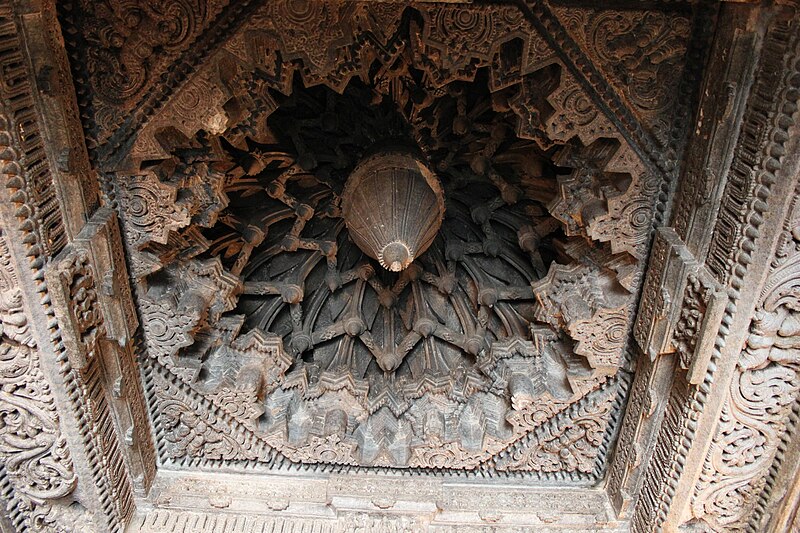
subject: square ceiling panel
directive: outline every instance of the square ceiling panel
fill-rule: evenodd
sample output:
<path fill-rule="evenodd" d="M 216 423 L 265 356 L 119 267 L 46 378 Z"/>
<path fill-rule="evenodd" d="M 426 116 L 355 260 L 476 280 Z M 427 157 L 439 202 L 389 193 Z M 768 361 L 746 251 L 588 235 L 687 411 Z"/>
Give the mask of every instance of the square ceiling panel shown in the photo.
<path fill-rule="evenodd" d="M 672 3 L 667 10 L 606 10 L 560 5 L 533 5 L 278 1 L 232 8 L 183 0 L 162 9 L 148 3 L 86 2 L 82 9 L 60 13 L 71 33 L 75 75 L 84 85 L 81 104 L 93 118 L 85 122 L 91 150 L 121 217 L 140 321 L 145 385 L 162 463 L 178 467 L 275 468 L 301 463 L 322 471 L 401 469 L 418 473 L 522 477 L 588 485 L 601 477 L 629 386 L 628 348 L 651 232 L 663 216 L 698 67 L 688 64 L 698 24 L 690 4 Z"/>

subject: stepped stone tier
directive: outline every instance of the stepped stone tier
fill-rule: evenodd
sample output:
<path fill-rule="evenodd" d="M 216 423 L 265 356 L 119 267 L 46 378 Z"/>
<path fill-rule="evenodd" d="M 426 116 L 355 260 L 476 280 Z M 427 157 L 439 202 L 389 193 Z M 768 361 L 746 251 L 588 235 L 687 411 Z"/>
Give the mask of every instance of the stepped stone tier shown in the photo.
<path fill-rule="evenodd" d="M 0 0 L 0 532 L 34 532 L 597 532 L 800 531 L 800 6 L 796 0 L 429 1 L 361 0 Z"/>

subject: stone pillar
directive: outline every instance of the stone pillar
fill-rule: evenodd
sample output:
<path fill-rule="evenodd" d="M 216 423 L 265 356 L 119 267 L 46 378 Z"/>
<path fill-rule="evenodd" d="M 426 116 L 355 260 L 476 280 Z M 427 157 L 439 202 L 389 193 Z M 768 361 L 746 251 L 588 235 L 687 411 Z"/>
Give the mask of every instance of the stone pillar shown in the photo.
<path fill-rule="evenodd" d="M 90 168 L 68 66 L 53 5 L 48 2 L 16 2 L 0 6 L 0 243 L 0 465 L 0 496 L 6 501 L 8 520 L 17 531 L 121 531 L 134 512 L 134 493 L 144 494 L 155 472 L 153 446 L 131 340 L 138 323 L 130 302 L 129 286 L 116 216 L 108 208 L 101 208 L 96 175 Z"/>
<path fill-rule="evenodd" d="M 759 501 L 770 497 L 764 490 L 798 393 L 796 320 L 797 294 L 791 272 L 797 269 L 797 230 L 798 136 L 796 130 L 800 58 L 800 19 L 794 7 L 782 6 L 767 10 L 725 4 L 704 87 L 704 96 L 669 226 L 657 232 L 634 334 L 645 355 L 633 388 L 646 402 L 633 395 L 617 453 L 628 453 L 628 433 L 642 437 L 629 439 L 642 469 L 616 497 L 621 508 L 629 495 L 638 493 L 631 523 L 634 531 L 673 530 L 695 524 L 721 531 L 759 529 Z"/>

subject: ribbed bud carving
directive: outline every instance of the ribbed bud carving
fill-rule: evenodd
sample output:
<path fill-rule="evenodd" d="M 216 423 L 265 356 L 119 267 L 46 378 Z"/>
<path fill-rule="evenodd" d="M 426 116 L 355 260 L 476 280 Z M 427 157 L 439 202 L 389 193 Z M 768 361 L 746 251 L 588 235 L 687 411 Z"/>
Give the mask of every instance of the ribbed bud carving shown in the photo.
<path fill-rule="evenodd" d="M 421 158 L 407 150 L 397 148 L 370 155 L 360 162 L 348 178 L 342 198 L 344 219 L 352 239 L 364 253 L 379 261 L 384 268 L 397 272 L 406 268 L 431 245 L 442 223 L 445 208 L 442 189 L 438 179 Z"/>

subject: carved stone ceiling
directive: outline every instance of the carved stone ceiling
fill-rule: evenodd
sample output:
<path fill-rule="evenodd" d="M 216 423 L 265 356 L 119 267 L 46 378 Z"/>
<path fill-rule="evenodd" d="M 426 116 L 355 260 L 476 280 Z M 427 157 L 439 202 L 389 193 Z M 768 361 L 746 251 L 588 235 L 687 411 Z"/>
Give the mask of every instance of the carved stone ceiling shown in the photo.
<path fill-rule="evenodd" d="M 699 65 L 698 47 L 710 26 L 693 4 L 680 2 L 633 9 L 599 9 L 562 3 L 490 4 L 301 1 L 240 2 L 84 0 L 60 7 L 90 150 L 121 217 L 140 320 L 145 382 L 162 462 L 178 465 L 310 463 L 324 469 L 338 465 L 531 475 L 562 480 L 593 481 L 601 474 L 630 381 L 626 355 L 651 233 L 669 203 Z M 390 272 L 355 246 L 342 219 L 342 194 L 347 178 L 363 158 L 391 141 L 413 147 L 441 181 L 445 204 L 444 221 L 431 247 L 401 272 Z"/>

